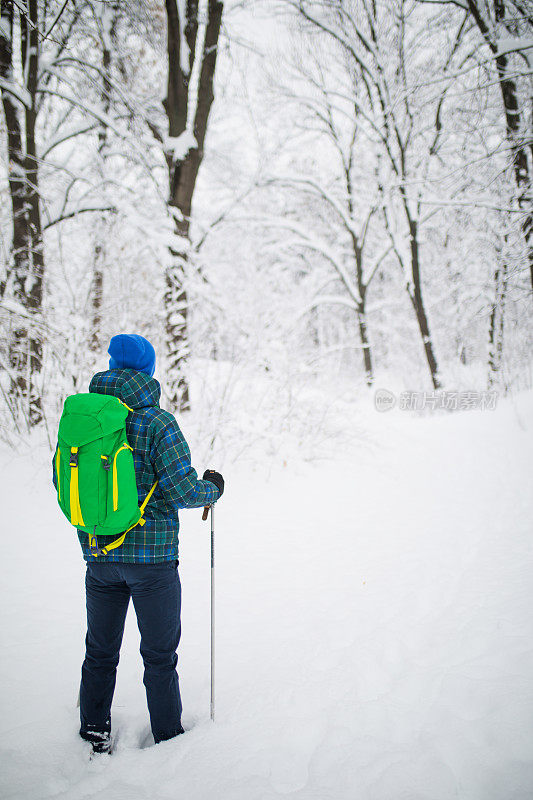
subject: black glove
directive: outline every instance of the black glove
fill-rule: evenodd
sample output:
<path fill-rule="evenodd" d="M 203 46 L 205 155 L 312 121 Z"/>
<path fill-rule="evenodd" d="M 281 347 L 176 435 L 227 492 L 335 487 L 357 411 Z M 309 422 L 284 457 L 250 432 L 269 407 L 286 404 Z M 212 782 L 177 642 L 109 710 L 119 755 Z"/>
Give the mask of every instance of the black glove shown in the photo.
<path fill-rule="evenodd" d="M 210 482 L 215 485 L 219 492 L 219 497 L 223 495 L 224 489 L 224 479 L 222 475 L 217 471 L 209 469 L 204 472 L 202 479 Z"/>

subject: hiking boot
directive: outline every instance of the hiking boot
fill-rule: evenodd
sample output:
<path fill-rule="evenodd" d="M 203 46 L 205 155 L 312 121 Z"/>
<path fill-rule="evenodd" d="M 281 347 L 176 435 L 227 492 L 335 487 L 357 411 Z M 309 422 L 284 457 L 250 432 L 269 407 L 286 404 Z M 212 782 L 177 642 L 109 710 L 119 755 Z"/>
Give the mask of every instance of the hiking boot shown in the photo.
<path fill-rule="evenodd" d="M 109 731 L 100 731 L 90 730 L 88 731 L 80 731 L 80 736 L 85 740 L 91 743 L 93 753 L 102 754 L 110 754 L 112 747 L 111 735 Z"/>
<path fill-rule="evenodd" d="M 93 753 L 100 754 L 110 754 L 112 749 L 112 743 L 110 734 L 106 733 L 102 739 L 97 741 L 91 741 L 92 749 Z"/>

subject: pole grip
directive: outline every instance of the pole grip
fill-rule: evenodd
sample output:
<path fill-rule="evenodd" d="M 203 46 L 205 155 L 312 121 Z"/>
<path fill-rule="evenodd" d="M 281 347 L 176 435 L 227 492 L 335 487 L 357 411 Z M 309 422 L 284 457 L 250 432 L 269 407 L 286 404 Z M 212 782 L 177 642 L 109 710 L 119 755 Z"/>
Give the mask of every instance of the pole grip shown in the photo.
<path fill-rule="evenodd" d="M 210 506 L 205 506 L 203 510 L 202 518 L 203 522 L 207 520 Z"/>

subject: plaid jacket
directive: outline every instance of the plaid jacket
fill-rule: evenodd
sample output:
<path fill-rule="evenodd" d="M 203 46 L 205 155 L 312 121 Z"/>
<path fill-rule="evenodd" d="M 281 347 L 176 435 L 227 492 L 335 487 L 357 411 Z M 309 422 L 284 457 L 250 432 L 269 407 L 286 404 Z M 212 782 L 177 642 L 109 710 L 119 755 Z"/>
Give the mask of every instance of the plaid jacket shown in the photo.
<path fill-rule="evenodd" d="M 146 508 L 144 527 L 137 526 L 128 533 L 123 545 L 104 556 L 92 557 L 88 545 L 88 534 L 78 530 L 78 535 L 85 560 L 137 563 L 157 563 L 178 558 L 179 509 L 200 507 L 211 504 L 219 497 L 218 489 L 208 481 L 199 480 L 196 472 L 191 465 L 189 448 L 173 415 L 159 407 L 160 387 L 158 382 L 144 373 L 128 369 L 114 369 L 96 374 L 90 382 L 89 392 L 115 395 L 134 410 L 126 418 L 126 430 L 128 441 L 132 447 L 139 500 L 140 505 L 157 479 L 158 484 Z M 100 537 L 100 542 L 105 545 L 107 538 Z"/>

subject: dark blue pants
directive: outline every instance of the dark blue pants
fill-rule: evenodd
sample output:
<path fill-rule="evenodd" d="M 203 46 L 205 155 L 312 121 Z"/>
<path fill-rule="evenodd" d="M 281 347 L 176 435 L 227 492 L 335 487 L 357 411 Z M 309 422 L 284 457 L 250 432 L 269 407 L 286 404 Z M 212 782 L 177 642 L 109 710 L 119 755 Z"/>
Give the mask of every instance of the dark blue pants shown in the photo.
<path fill-rule="evenodd" d="M 144 664 L 144 680 L 152 731 L 156 743 L 182 733 L 181 718 L 182 709 L 177 671 L 177 649 L 180 638 L 181 589 L 176 560 L 155 564 L 133 564 L 105 562 L 91 562 L 87 563 L 86 582 L 87 624 L 86 653 L 82 669 L 80 697 L 81 736 L 90 739 L 93 732 L 102 734 L 111 730 L 111 706 L 127 609 L 132 596 L 141 637 L 140 649 Z"/>

